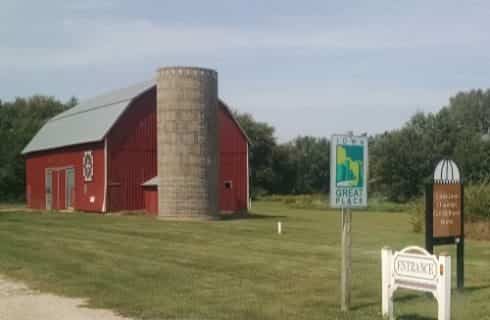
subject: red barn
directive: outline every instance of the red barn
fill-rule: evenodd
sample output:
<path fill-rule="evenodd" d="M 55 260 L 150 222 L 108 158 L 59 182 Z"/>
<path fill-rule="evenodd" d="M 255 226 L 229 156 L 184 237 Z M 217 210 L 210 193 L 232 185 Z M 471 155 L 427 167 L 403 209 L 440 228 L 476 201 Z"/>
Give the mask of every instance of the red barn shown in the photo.
<path fill-rule="evenodd" d="M 158 212 L 157 142 L 156 97 L 156 81 L 149 81 L 87 100 L 49 120 L 23 150 L 26 162 L 26 195 L 28 207 L 35 209 L 60 210 L 69 209 L 104 213 L 108 212 L 145 209 L 149 213 L 154 214 Z M 248 138 L 225 103 L 219 100 L 218 116 L 219 134 L 219 188 L 220 210 L 225 213 L 246 211 L 249 203 L 249 193 Z"/>

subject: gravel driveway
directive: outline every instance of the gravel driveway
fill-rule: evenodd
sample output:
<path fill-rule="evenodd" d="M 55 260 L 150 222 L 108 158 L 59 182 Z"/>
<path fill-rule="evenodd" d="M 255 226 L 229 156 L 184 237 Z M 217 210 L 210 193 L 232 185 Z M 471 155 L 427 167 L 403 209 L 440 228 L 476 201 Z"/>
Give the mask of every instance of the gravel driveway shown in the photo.
<path fill-rule="evenodd" d="M 117 315 L 113 312 L 108 310 L 90 309 L 82 307 L 86 300 L 62 297 L 49 294 L 45 294 L 31 290 L 26 286 L 19 282 L 12 281 L 0 276 L 0 320 L 36 320 L 40 319 L 59 320 L 130 320 Z"/>

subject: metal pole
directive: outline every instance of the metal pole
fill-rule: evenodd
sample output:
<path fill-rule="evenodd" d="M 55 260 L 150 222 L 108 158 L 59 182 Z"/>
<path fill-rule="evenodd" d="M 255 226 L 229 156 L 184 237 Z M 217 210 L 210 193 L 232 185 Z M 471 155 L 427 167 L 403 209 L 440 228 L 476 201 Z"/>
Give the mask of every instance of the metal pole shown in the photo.
<path fill-rule="evenodd" d="M 351 224 L 352 216 L 349 204 L 347 207 L 342 207 L 341 224 L 341 233 L 342 231 L 341 240 L 341 311 L 348 311 L 350 306 L 351 294 L 351 228 Z"/>
<path fill-rule="evenodd" d="M 465 239 L 464 230 L 464 222 L 465 224 L 464 215 L 464 186 L 462 182 L 460 186 L 461 188 L 461 234 L 459 240 L 457 244 L 457 288 L 461 290 L 464 288 L 464 237 Z"/>
<path fill-rule="evenodd" d="M 464 237 L 461 237 L 458 244 L 457 245 L 457 289 L 461 289 L 460 290 L 464 288 Z"/>
<path fill-rule="evenodd" d="M 431 183 L 426 184 L 425 201 L 426 201 L 425 206 L 425 245 L 426 249 L 429 253 L 433 254 L 433 248 L 434 244 L 433 237 L 433 184 Z"/>

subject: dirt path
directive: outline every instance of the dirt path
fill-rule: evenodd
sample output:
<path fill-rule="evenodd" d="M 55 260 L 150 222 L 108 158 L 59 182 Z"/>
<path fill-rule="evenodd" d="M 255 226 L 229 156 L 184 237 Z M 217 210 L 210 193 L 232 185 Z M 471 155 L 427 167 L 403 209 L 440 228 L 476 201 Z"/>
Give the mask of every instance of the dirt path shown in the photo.
<path fill-rule="evenodd" d="M 118 316 L 111 311 L 96 309 L 90 309 L 82 307 L 85 302 L 83 299 L 76 299 L 57 296 L 49 294 L 45 294 L 31 290 L 22 283 L 12 281 L 0 276 L 0 320 L 36 320 L 40 319 L 59 320 L 128 320 L 130 319 Z"/>

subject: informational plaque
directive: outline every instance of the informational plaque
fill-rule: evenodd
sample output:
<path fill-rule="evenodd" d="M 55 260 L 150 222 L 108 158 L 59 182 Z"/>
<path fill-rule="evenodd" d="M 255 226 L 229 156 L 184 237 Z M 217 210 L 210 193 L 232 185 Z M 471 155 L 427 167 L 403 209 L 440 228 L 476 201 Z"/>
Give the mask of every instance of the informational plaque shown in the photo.
<path fill-rule="evenodd" d="M 464 186 L 463 180 L 459 168 L 455 162 L 449 159 L 443 159 L 437 163 L 434 172 L 432 182 L 426 185 L 426 203 L 425 236 L 426 250 L 432 254 L 436 245 L 446 245 L 455 244 L 457 248 L 456 252 L 457 256 L 456 267 L 457 265 L 457 289 L 464 289 Z"/>
<path fill-rule="evenodd" d="M 461 184 L 433 184 L 433 237 L 461 237 Z"/>

